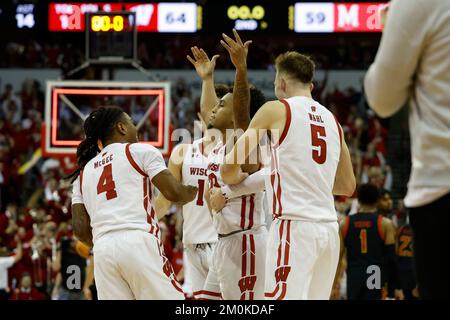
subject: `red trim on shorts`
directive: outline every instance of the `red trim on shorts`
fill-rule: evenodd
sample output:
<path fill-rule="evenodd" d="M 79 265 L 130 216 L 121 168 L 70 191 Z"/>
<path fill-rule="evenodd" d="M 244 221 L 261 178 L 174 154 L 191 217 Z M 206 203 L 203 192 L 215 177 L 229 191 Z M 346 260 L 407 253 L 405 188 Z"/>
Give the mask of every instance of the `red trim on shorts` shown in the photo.
<path fill-rule="evenodd" d="M 278 248 L 277 261 L 277 269 L 279 268 L 281 263 L 282 247 L 282 237 L 284 228 L 284 224 L 285 220 L 281 220 L 280 226 L 279 229 L 279 237 L 280 239 Z M 278 292 L 280 288 L 280 284 L 278 281 L 274 290 L 272 293 L 265 293 L 265 297 L 273 298 Z"/>
<path fill-rule="evenodd" d="M 280 225 L 279 237 L 280 239 L 278 250 L 277 267 L 279 267 L 281 263 L 282 247 L 282 239 L 284 227 L 285 220 L 282 220 L 281 224 Z"/>
<path fill-rule="evenodd" d="M 79 189 L 81 194 L 83 193 L 82 190 L 83 173 L 84 170 L 81 170 L 79 175 L 80 179 L 80 185 Z"/>
<path fill-rule="evenodd" d="M 342 135 L 341 128 L 337 119 L 335 115 L 333 114 L 337 127 L 339 133 L 340 143 L 341 148 L 342 146 Z"/>
<path fill-rule="evenodd" d="M 146 177 L 148 177 L 148 176 L 138 165 L 132 157 L 130 150 L 130 145 L 132 144 L 127 144 L 125 148 L 125 150 L 126 156 L 128 160 L 135 170 L 139 172 L 142 175 Z"/>
<path fill-rule="evenodd" d="M 180 292 L 184 294 L 184 293 L 180 285 L 177 280 L 173 279 L 171 279 L 171 282 L 175 289 Z M 174 275 L 173 272 L 172 275 Z"/>
<path fill-rule="evenodd" d="M 247 235 L 245 234 L 243 235 L 242 248 L 242 257 L 241 272 L 241 276 L 244 277 L 246 276 L 247 263 L 246 259 L 247 249 Z"/>
<path fill-rule="evenodd" d="M 287 232 L 286 236 L 285 249 L 284 264 L 285 266 L 289 265 L 290 247 L 290 228 L 291 222 L 292 221 L 288 220 L 287 225 Z M 282 290 L 280 296 L 276 299 L 279 300 L 283 300 L 286 294 L 287 290 L 287 284 L 288 283 L 284 282 L 282 284 Z"/>
<path fill-rule="evenodd" d="M 346 238 L 348 233 L 350 221 L 350 217 L 347 215 L 345 218 L 343 229 L 343 236 L 345 240 Z"/>
<path fill-rule="evenodd" d="M 282 290 L 280 296 L 276 299 L 279 300 L 283 300 L 286 294 L 287 290 L 287 284 L 288 283 L 284 282 L 280 285 L 282 285 Z"/>
<path fill-rule="evenodd" d="M 285 250 L 284 265 L 288 265 L 289 264 L 290 246 L 290 230 L 291 222 L 292 221 L 288 220 L 287 225 L 287 232 L 286 239 Z"/>
<path fill-rule="evenodd" d="M 385 236 L 382 225 L 383 217 L 382 215 L 378 215 L 377 223 L 378 231 L 380 237 L 384 242 L 385 240 Z"/>
<path fill-rule="evenodd" d="M 274 291 L 271 293 L 265 293 L 264 296 L 269 298 L 273 298 L 278 292 L 280 288 L 280 284 L 278 282 L 277 284 Z"/>
<path fill-rule="evenodd" d="M 199 295 L 208 295 L 213 297 L 217 297 L 221 298 L 222 296 L 220 292 L 214 292 L 205 290 L 201 290 L 199 291 L 193 292 L 193 294 L 194 296 Z M 206 300 L 208 299 L 203 299 Z M 201 300 L 200 298 L 199 300 Z"/>
<path fill-rule="evenodd" d="M 278 147 L 284 140 L 285 139 L 289 129 L 291 122 L 291 112 L 289 104 L 285 99 L 279 100 L 284 104 L 286 111 L 286 119 L 285 126 L 278 142 L 276 146 Z"/>
<path fill-rule="evenodd" d="M 255 244 L 254 235 L 252 234 L 249 235 L 250 239 L 250 273 L 252 276 L 255 275 L 255 259 L 256 261 L 255 254 L 256 256 Z"/>
<path fill-rule="evenodd" d="M 254 221 L 254 195 L 251 195 L 250 197 L 250 201 L 249 218 L 249 222 L 248 229 L 251 229 L 253 227 Z"/>
<path fill-rule="evenodd" d="M 244 234 L 242 239 L 242 253 L 241 258 L 242 256 L 241 270 L 241 274 L 242 278 L 241 279 L 245 278 L 247 273 L 247 236 L 248 235 Z M 241 295 L 240 300 L 245 300 L 246 292 L 243 292 Z M 238 284 L 239 286 L 239 281 Z"/>
<path fill-rule="evenodd" d="M 246 211 L 246 201 L 247 197 L 246 196 L 242 196 L 241 199 L 241 216 L 240 227 L 243 229 L 245 229 L 245 225 Z"/>
<path fill-rule="evenodd" d="M 271 298 L 275 297 L 280 290 L 281 286 L 281 292 L 276 300 L 283 300 L 286 294 L 287 290 L 287 282 L 277 282 L 275 289 L 272 293 L 265 293 L 265 297 Z M 285 244 L 284 257 L 284 266 L 287 266 L 289 264 L 290 244 L 290 227 L 291 221 L 287 220 L 286 240 Z M 280 240 L 278 250 L 277 269 L 281 267 L 281 261 L 284 225 L 285 221 L 286 220 L 282 220 L 280 226 L 280 230 L 279 234 L 280 236 Z"/>

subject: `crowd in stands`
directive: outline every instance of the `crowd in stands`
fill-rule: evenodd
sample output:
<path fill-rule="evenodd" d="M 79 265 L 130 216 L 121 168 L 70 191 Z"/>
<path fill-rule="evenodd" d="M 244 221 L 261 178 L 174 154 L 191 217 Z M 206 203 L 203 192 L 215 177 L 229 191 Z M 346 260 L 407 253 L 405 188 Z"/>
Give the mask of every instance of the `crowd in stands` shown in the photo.
<path fill-rule="evenodd" d="M 42 158 L 25 171 L 22 166 L 29 161 L 40 147 L 41 139 L 41 127 L 44 115 L 44 93 L 39 80 L 25 80 L 21 88 L 14 88 L 7 84 L 0 90 L 0 257 L 20 253 L 21 257 L 8 271 L 8 299 L 50 299 L 58 296 L 52 288 L 60 270 L 56 262 L 61 240 L 73 237 L 71 229 L 71 188 L 69 182 L 62 179 L 76 167 L 72 158 Z M 370 181 L 387 190 L 392 187 L 392 174 L 387 158 L 387 142 L 388 130 L 367 107 L 363 93 L 353 88 L 342 90 L 327 87 L 326 78 L 323 83 L 318 83 L 313 94 L 315 99 L 331 109 L 342 125 L 351 154 L 357 179 L 360 183 Z M 81 59 L 81 54 L 68 45 L 63 47 L 37 44 L 31 40 L 27 45 L 8 44 L 6 52 L 1 52 L 0 64 L 16 67 L 62 67 L 65 63 L 70 64 Z M 188 84 L 180 80 L 172 85 L 172 128 L 187 128 L 192 131 L 199 107 L 199 97 L 194 97 Z M 181 228 L 182 219 L 179 208 L 173 207 L 170 214 L 161 221 L 165 251 L 181 281 L 183 279 Z M 158 67 L 165 68 L 174 65 L 176 61 L 182 61 L 179 67 L 185 67 L 184 50 L 177 50 L 177 41 L 168 42 L 165 50 L 158 50 L 162 56 L 158 58 L 150 57 L 151 47 L 140 47 L 139 51 L 144 65 L 156 60 Z M 341 215 L 353 210 L 354 203 L 352 199 L 336 198 L 336 206 Z M 173 56 L 169 62 L 165 51 L 178 52 L 184 57 Z M 266 57 L 260 61 L 273 61 L 272 57 Z M 257 67 L 269 67 L 263 63 Z M 403 214 L 400 206 L 399 217 Z"/>
<path fill-rule="evenodd" d="M 297 37 L 289 38 L 284 41 L 274 42 L 266 37 L 256 37 L 252 45 L 252 49 L 249 54 L 249 69 L 273 69 L 273 62 L 279 53 L 296 48 L 302 48 L 302 52 L 314 56 L 318 68 L 335 69 L 367 69 L 372 61 L 377 48 L 372 41 L 367 42 L 359 42 L 357 46 L 347 43 L 343 43 L 337 46 L 333 45 L 325 45 L 321 46 L 305 44 L 303 39 Z M 42 43 L 32 39 L 25 41 L 18 41 L 6 43 L 5 50 L 0 51 L 0 68 L 59 68 L 67 72 L 81 65 L 85 59 L 84 44 L 75 42 L 57 42 Z M 202 37 L 201 41 L 197 37 L 176 35 L 170 37 L 170 42 L 164 37 L 151 37 L 147 35 L 139 37 L 137 48 L 137 57 L 145 68 L 158 69 L 190 69 L 191 65 L 185 58 L 186 54 L 185 48 L 201 43 L 206 52 L 216 53 L 226 57 L 226 53 L 215 37 Z M 223 60 L 223 68 L 233 69 L 231 62 Z"/>

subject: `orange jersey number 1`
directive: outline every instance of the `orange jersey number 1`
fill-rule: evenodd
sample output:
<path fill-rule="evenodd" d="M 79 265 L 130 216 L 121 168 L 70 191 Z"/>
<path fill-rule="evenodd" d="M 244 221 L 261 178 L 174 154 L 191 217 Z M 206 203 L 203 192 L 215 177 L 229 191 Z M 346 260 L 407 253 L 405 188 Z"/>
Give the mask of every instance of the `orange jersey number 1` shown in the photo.
<path fill-rule="evenodd" d="M 366 254 L 367 252 L 367 230 L 365 229 L 361 229 L 360 233 L 361 247 L 361 253 Z"/>

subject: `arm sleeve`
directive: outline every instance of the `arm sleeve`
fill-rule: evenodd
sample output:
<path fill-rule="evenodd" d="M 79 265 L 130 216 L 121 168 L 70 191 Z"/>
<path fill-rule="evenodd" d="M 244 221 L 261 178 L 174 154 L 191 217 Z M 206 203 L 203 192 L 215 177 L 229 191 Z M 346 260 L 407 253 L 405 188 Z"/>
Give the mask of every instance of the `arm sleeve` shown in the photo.
<path fill-rule="evenodd" d="M 259 170 L 248 177 L 240 183 L 236 185 L 230 185 L 222 186 L 221 189 L 225 197 L 228 199 L 239 197 L 245 195 L 252 194 L 256 192 L 260 192 L 265 190 L 265 181 L 263 173 L 263 170 Z"/>
<path fill-rule="evenodd" d="M 0 260 L 0 266 L 3 268 L 7 269 L 14 265 L 15 261 L 14 257 L 12 256 L 10 257 L 1 257 Z"/>
<path fill-rule="evenodd" d="M 427 6 L 426 0 L 415 0 L 413 3 L 408 0 L 393 0 L 389 9 L 379 48 L 374 62 L 370 67 L 365 77 L 364 84 L 367 100 L 372 109 L 379 115 L 383 117 L 387 117 L 393 114 L 403 106 L 411 94 L 411 88 L 419 59 L 424 48 L 427 36 L 430 26 L 430 12 L 429 8 L 434 6 Z"/>
<path fill-rule="evenodd" d="M 150 180 L 151 180 L 162 171 L 168 169 L 160 151 L 154 147 L 150 145 L 141 143 L 135 143 L 130 146 L 130 152 L 133 158 L 141 169 L 148 175 Z"/>
<path fill-rule="evenodd" d="M 72 205 L 77 204 L 84 204 L 80 186 L 80 177 L 77 177 L 72 186 Z"/>

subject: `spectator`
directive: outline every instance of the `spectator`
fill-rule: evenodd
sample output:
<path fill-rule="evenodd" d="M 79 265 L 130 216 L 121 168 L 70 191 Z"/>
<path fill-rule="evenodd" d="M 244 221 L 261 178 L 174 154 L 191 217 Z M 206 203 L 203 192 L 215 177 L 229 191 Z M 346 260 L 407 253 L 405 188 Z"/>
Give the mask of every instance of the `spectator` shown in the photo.
<path fill-rule="evenodd" d="M 412 169 L 405 202 L 410 209 L 410 219 L 413 230 L 420 296 L 426 299 L 450 299 L 450 276 L 447 269 L 446 256 L 441 253 L 447 251 L 447 227 L 450 223 L 450 79 L 450 65 L 447 60 L 450 55 L 450 20 L 447 15 L 450 10 L 450 1 L 446 0 L 393 0 L 390 4 L 381 41 L 374 63 L 370 66 L 365 79 L 365 89 L 369 105 L 382 117 L 388 117 L 399 111 L 406 102 L 410 105 L 409 117 L 412 158 Z"/>
<path fill-rule="evenodd" d="M 8 275 L 8 269 L 18 262 L 22 257 L 22 243 L 18 242 L 16 250 L 15 255 L 9 257 L 7 251 L 4 247 L 0 247 L 0 300 L 6 300 L 9 298 Z"/>
<path fill-rule="evenodd" d="M 42 300 L 44 299 L 44 295 L 40 292 L 39 292 L 37 288 L 33 286 L 32 281 L 31 275 L 27 273 L 23 273 L 21 277 L 20 284 L 19 288 L 15 289 L 12 295 L 11 300 Z"/>

